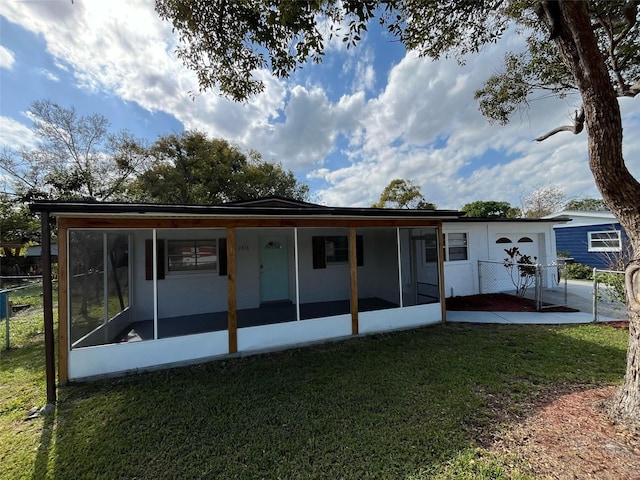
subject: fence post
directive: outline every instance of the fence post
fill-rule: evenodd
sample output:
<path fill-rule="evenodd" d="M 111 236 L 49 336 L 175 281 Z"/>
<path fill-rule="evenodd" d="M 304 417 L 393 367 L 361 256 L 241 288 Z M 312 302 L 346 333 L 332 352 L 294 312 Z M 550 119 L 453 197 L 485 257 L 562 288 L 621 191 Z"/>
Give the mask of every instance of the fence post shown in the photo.
<path fill-rule="evenodd" d="M 4 311 L 5 315 L 5 331 L 6 335 L 5 342 L 5 349 L 8 350 L 10 349 L 10 315 L 11 309 L 8 292 L 0 292 L 0 302 L 2 302 L 2 308 L 0 308 L 0 311 Z"/>
<path fill-rule="evenodd" d="M 593 321 L 594 323 L 598 321 L 598 285 L 597 272 L 597 268 L 593 268 Z"/>
<path fill-rule="evenodd" d="M 541 278 L 542 280 L 541 271 L 541 265 L 536 263 L 535 268 L 535 287 L 536 309 L 537 311 L 541 311 L 542 307 L 542 293 Z"/>

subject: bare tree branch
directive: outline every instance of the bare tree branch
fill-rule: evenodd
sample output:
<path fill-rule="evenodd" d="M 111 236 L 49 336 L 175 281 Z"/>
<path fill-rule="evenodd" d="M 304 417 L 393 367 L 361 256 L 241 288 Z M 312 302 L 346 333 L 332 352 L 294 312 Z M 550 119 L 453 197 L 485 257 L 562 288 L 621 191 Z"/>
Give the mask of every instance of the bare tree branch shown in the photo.
<path fill-rule="evenodd" d="M 581 109 L 575 112 L 574 121 L 574 125 L 567 125 L 556 128 L 545 134 L 536 138 L 536 142 L 541 142 L 554 135 L 560 132 L 567 131 L 577 134 L 581 133 L 584 129 L 585 115 L 584 110 L 581 106 Z"/>

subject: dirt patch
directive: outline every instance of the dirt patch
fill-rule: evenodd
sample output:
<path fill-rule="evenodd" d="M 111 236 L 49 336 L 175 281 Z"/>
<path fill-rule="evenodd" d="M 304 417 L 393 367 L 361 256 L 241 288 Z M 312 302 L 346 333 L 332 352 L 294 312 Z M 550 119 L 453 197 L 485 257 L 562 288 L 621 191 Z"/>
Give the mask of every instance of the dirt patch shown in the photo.
<path fill-rule="evenodd" d="M 502 293 L 497 293 L 493 294 L 485 294 L 451 297 L 446 299 L 446 306 L 447 310 L 456 311 L 469 311 L 524 312 L 536 312 L 536 305 L 535 301 L 530 299 Z M 561 306 L 550 306 L 543 309 L 544 312 L 577 312 L 578 310 L 569 307 Z"/>
<path fill-rule="evenodd" d="M 535 473 L 542 478 L 557 479 L 611 479 L 621 480 L 640 479 L 640 436 L 635 435 L 625 428 L 612 422 L 603 411 L 603 403 L 615 393 L 615 387 L 600 388 L 566 393 L 550 392 L 540 397 L 532 415 L 521 421 L 513 428 L 499 435 L 495 440 L 491 449 L 498 452 L 516 455 L 530 463 Z"/>

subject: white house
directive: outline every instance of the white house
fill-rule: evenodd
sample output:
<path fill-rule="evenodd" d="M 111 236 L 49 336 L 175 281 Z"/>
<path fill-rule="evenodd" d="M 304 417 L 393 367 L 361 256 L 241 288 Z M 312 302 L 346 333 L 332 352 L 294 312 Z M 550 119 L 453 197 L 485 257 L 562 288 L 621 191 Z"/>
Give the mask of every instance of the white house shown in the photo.
<path fill-rule="evenodd" d="M 461 219 L 458 211 L 355 208 L 336 208 L 277 198 L 212 206 L 40 201 L 30 207 L 42 215 L 43 237 L 47 238 L 50 217 L 56 218 L 58 231 L 58 382 L 64 382 L 251 353 L 364 334 L 424 326 L 446 320 L 445 296 L 480 293 L 478 260 L 496 260 L 502 273 L 505 246 L 513 245 L 543 264 L 555 260 L 552 221 L 534 220 Z M 51 284 L 45 286 L 45 333 L 53 330 L 53 303 L 47 296 Z M 47 372 L 53 372 L 53 348 L 47 349 Z M 44 262 L 49 249 L 43 240 Z"/>

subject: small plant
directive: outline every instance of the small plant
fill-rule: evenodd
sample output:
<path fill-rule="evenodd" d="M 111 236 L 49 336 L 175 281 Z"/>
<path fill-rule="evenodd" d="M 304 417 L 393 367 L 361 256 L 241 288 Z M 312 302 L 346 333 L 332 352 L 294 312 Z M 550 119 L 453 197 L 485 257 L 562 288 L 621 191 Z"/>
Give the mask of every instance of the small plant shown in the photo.
<path fill-rule="evenodd" d="M 534 284 L 536 275 L 536 265 L 537 257 L 533 257 L 521 253 L 517 247 L 513 247 L 509 249 L 505 249 L 507 256 L 504 260 L 504 266 L 509 272 L 511 280 L 516 288 L 516 296 L 523 297 L 530 286 Z"/>

